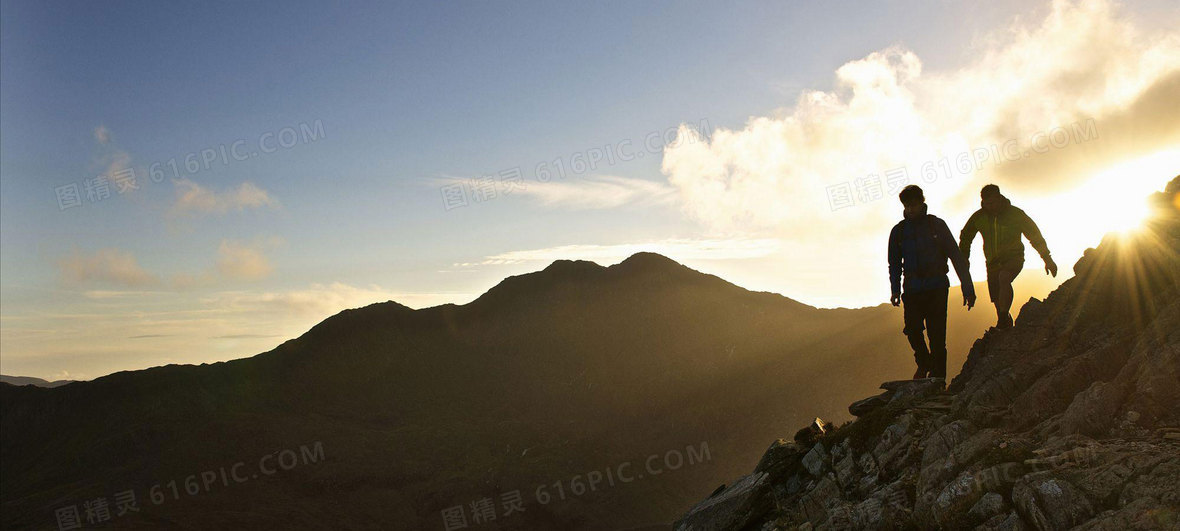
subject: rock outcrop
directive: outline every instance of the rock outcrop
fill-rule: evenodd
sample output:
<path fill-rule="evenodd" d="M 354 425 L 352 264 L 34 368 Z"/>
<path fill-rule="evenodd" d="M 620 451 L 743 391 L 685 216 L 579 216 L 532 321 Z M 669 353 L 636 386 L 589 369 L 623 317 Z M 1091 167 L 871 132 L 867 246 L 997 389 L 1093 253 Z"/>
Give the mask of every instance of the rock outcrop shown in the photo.
<path fill-rule="evenodd" d="M 1110 235 L 1074 265 L 1075 276 L 1042 301 L 1029 300 L 1012 329 L 991 329 L 975 343 L 960 374 L 944 391 L 942 379 L 883 383 L 884 393 L 855 402 L 848 409 L 858 419 L 808 438 L 775 441 L 751 474 L 690 509 L 675 525 L 677 530 L 878 529 L 1170 529 L 1180 528 L 1180 329 L 1180 180 L 1179 176 L 1151 198 L 1155 215 L 1134 234 Z"/>

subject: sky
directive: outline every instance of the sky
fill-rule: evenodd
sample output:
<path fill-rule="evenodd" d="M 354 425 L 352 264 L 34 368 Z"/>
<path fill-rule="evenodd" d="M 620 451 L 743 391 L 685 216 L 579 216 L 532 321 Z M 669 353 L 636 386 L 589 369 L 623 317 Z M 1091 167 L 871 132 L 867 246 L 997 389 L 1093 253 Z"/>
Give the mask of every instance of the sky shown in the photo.
<path fill-rule="evenodd" d="M 413 308 L 471 301 L 505 277 L 542 269 L 555 259 L 587 259 L 609 266 L 638 251 L 654 251 L 748 289 L 771 291 L 820 307 L 870 307 L 889 300 L 885 245 L 890 228 L 901 218 L 896 192 L 906 182 L 923 186 L 932 212 L 957 231 L 977 206 L 979 186 L 993 182 L 1038 222 L 1063 273 L 1043 289 L 1068 277 L 1073 261 L 1111 229 L 1131 229 L 1143 211 L 1142 199 L 1180 171 L 1180 6 L 1168 0 L 1049 2 L 656 2 L 571 5 L 540 3 L 307 3 L 1 2 L 0 7 L 0 373 L 81 380 L 169 363 L 210 363 L 266 352 L 340 310 L 392 299 Z M 1045 275 L 1030 250 L 1023 276 Z M 973 277 L 983 279 L 982 260 L 973 260 Z"/>

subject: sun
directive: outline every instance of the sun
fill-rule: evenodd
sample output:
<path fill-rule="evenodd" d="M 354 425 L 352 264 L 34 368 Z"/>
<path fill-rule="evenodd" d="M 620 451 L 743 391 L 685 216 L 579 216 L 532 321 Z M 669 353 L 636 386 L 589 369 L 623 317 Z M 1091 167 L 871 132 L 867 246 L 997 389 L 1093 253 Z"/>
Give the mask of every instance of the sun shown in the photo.
<path fill-rule="evenodd" d="M 1120 164 L 1099 173 L 1083 190 L 1092 197 L 1090 203 L 1094 205 L 1096 218 L 1107 224 L 1107 230 L 1127 234 L 1141 227 L 1151 212 L 1148 202 L 1148 196 L 1162 187 L 1180 168 L 1180 150 L 1168 150 Z"/>
<path fill-rule="evenodd" d="M 1126 235 L 1139 229 L 1147 218 L 1149 212 L 1145 196 L 1136 198 L 1126 197 L 1115 206 L 1111 205 L 1113 212 L 1098 216 L 1107 223 L 1107 231 Z"/>
<path fill-rule="evenodd" d="M 1028 206 L 1027 210 L 1045 234 L 1054 255 L 1071 260 L 1079 256 L 1086 248 L 1096 246 L 1106 234 L 1129 236 L 1142 226 L 1151 211 L 1147 203 L 1148 196 L 1163 187 L 1170 178 L 1180 171 L 1180 150 L 1167 150 L 1114 165 L 1095 172 L 1072 189 L 1056 193 L 1051 196 L 1024 201 Z"/>
<path fill-rule="evenodd" d="M 1151 213 L 1146 199 L 1153 192 L 1159 190 L 1180 167 L 1180 150 L 1168 150 L 1118 164 L 1099 172 L 1069 195 L 1076 196 L 1085 207 L 1084 214 L 1092 223 L 1108 232 L 1128 233 L 1137 230 Z"/>

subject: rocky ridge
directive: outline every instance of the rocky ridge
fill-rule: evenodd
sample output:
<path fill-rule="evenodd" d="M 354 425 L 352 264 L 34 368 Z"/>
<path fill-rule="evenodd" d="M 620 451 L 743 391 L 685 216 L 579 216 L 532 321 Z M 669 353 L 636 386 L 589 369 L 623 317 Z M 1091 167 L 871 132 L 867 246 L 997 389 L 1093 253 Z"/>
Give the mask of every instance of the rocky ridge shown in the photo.
<path fill-rule="evenodd" d="M 1180 529 L 1180 373 L 1180 180 L 1179 176 L 1151 198 L 1153 217 L 1135 234 L 1109 235 L 1074 265 L 1075 276 L 1042 301 L 1030 299 L 1012 329 L 991 329 L 973 345 L 962 372 L 945 390 L 941 379 L 886 382 L 884 393 L 855 402 L 848 409 L 857 419 L 834 430 L 819 421 L 790 440 L 775 440 L 753 470 L 695 505 L 675 523 L 676 530 L 883 529 Z"/>

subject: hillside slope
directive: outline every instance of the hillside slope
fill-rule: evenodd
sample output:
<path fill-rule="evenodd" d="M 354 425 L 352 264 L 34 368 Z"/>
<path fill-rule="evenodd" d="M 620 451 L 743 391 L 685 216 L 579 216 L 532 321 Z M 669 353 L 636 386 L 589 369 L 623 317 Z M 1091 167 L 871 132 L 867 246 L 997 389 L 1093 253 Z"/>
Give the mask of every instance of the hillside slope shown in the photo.
<path fill-rule="evenodd" d="M 442 511 L 462 505 L 472 525 L 470 503 L 520 491 L 525 509 L 482 524 L 487 528 L 616 528 L 669 521 L 716 478 L 740 473 L 778 426 L 804 422 L 809 414 L 841 415 L 845 404 L 883 375 L 903 376 L 913 370 L 897 308 L 821 310 L 772 293 L 752 292 L 652 253 L 641 253 L 609 268 L 582 261 L 558 261 L 541 271 L 506 279 L 472 303 L 415 310 L 391 301 L 339 313 L 271 351 L 250 358 L 199 366 L 170 366 L 122 373 L 52 389 L 0 385 L 3 527 L 54 527 L 57 509 L 76 507 L 85 521 L 84 503 L 133 490 L 141 510 L 111 517 L 119 526 L 261 527 L 442 529 Z M 320 444 L 322 457 L 278 474 L 266 474 L 260 461 Z M 615 473 L 628 462 L 644 478 L 583 491 L 589 474 Z M 648 457 L 707 455 L 695 464 L 644 471 Z M 974 333 L 951 330 L 952 350 L 961 357 Z M 952 326 L 983 328 L 987 312 L 973 312 L 971 319 L 953 319 Z M 240 482 L 224 479 L 238 461 L 255 471 Z M 205 486 L 203 472 L 217 476 Z"/>
<path fill-rule="evenodd" d="M 1180 529 L 1180 373 L 1180 180 L 1179 176 L 1151 198 L 1155 216 L 1134 235 L 1110 235 L 1075 264 L 1075 275 L 1043 301 L 1029 300 L 1013 329 L 991 330 L 975 343 L 959 376 L 943 392 L 941 379 L 886 382 L 882 395 L 858 401 L 849 408 L 861 418 L 837 429 L 804 431 L 793 441 L 774 442 L 752 472 L 696 504 L 677 523 L 677 529 L 899 529 L 903 528 L 996 529 Z"/>

